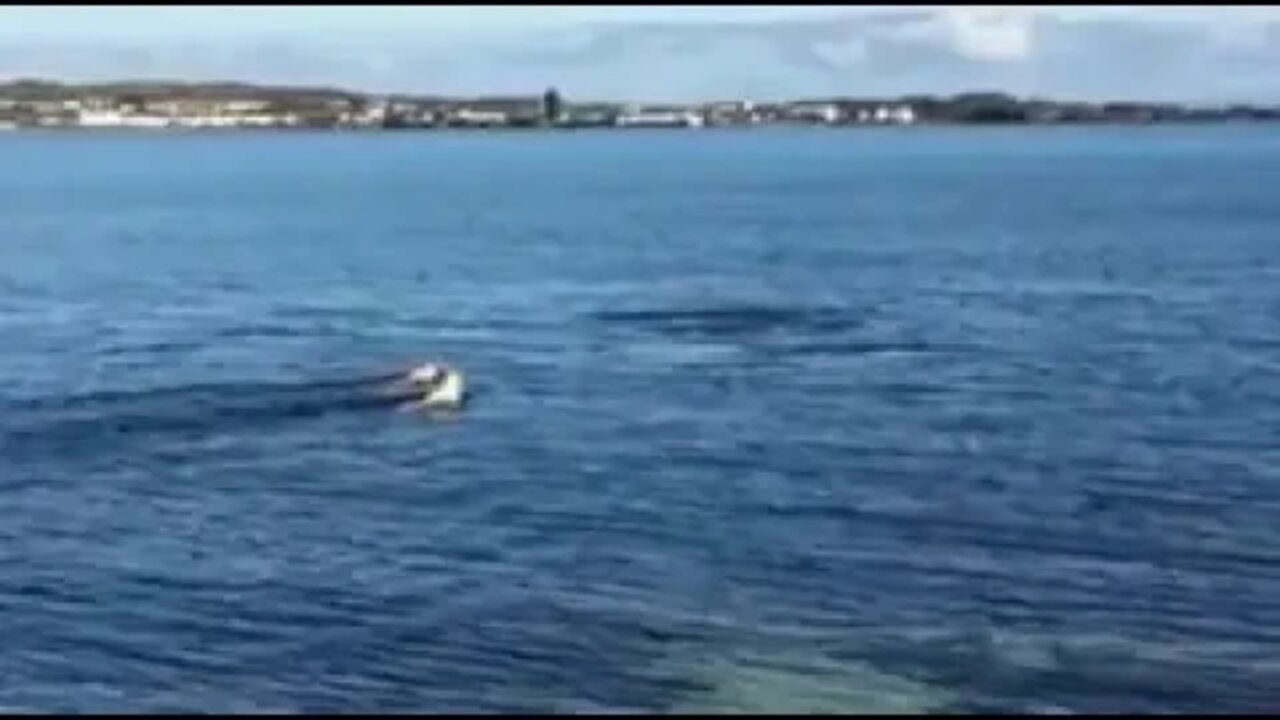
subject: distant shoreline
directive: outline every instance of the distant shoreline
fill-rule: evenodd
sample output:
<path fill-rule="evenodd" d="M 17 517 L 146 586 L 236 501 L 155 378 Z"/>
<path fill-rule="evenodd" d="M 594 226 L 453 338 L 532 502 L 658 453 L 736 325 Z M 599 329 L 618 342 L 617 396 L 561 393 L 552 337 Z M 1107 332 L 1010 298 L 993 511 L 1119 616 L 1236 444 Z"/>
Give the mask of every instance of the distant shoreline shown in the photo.
<path fill-rule="evenodd" d="M 659 128 L 749 128 L 796 125 L 847 126 L 1034 126 L 1203 124 L 1280 121 L 1280 106 L 1242 105 L 1211 106 L 1127 101 L 1081 102 L 1018 97 L 998 92 L 972 92 L 949 96 L 917 95 L 872 98 L 834 97 L 775 102 L 732 100 L 685 103 L 643 103 L 570 101 L 552 87 L 540 94 L 465 98 L 395 94 L 378 95 L 337 89 L 224 83 L 126 82 L 73 85 L 41 80 L 23 80 L 0 84 L 0 129 L 169 131 L 284 130 L 304 129 L 434 131 L 442 130 L 505 131 Z"/>
<path fill-rule="evenodd" d="M 1130 123 L 1102 121 L 1063 123 L 1014 123 L 992 124 L 970 123 L 916 123 L 908 125 L 830 125 L 774 124 L 755 126 L 732 125 L 719 127 L 647 127 L 621 128 L 608 126 L 539 128 L 501 127 L 478 128 L 456 127 L 397 128 L 366 127 L 362 128 L 338 127 L 262 127 L 216 128 L 174 127 L 154 128 L 121 127 L 37 126 L 0 126 L 0 138 L 9 135 L 41 135 L 146 137 L 151 136 L 198 136 L 207 137 L 255 135 L 268 136 L 332 135 L 339 136 L 504 136 L 592 134 L 679 134 L 702 135 L 804 131 L 850 134 L 884 132 L 908 133 L 942 129 L 1007 131 L 1023 129 L 1088 130 L 1105 129 L 1210 128 L 1270 126 L 1277 122 L 1268 120 L 1215 120 L 1211 121 L 1162 121 L 1143 123 Z"/>

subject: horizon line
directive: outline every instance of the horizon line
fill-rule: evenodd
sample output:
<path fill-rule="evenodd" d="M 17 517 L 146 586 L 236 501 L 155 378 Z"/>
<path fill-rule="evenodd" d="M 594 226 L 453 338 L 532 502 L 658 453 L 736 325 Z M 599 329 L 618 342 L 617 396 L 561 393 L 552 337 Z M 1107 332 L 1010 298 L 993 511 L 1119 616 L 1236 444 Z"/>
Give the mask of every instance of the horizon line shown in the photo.
<path fill-rule="evenodd" d="M 564 102 L 573 102 L 568 95 L 555 84 L 545 85 L 542 89 L 519 93 L 497 91 L 460 94 L 399 90 L 375 91 L 334 84 L 253 80 L 226 78 L 212 79 L 184 79 L 180 77 L 121 76 L 107 79 L 76 80 L 54 76 L 26 76 L 0 77 L 0 89 L 23 85 L 48 85 L 74 89 L 101 86 L 130 85 L 168 85 L 182 87 L 238 87 L 250 90 L 281 91 L 306 91 L 367 98 L 452 100 L 456 101 L 537 98 L 554 89 Z M 1211 101 L 1143 99 L 1137 96 L 1105 99 L 1086 99 L 1048 94 L 1020 94 L 1012 91 L 986 88 L 972 88 L 952 91 L 907 91 L 892 94 L 862 95 L 844 93 L 768 98 L 734 97 L 730 94 L 709 96 L 696 100 L 652 100 L 595 98 L 576 101 L 582 104 L 691 105 L 749 101 L 755 104 L 783 104 L 800 102 L 866 100 L 900 101 L 926 98 L 944 100 L 977 95 L 1001 95 L 1019 102 L 1046 102 L 1062 104 L 1102 105 L 1116 103 L 1194 107 L 1222 107 L 1241 106 L 1280 107 L 1280 102 L 1257 100 L 1225 100 Z"/>

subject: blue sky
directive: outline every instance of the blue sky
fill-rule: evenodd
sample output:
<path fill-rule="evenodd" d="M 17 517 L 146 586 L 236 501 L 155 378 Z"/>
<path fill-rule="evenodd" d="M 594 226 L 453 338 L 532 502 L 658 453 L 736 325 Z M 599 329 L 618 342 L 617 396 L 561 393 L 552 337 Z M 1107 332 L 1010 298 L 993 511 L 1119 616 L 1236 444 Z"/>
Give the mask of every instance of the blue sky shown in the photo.
<path fill-rule="evenodd" d="M 973 89 L 1003 89 L 1018 93 L 1086 98 L 1122 97 L 1200 101 L 1280 101 L 1280 9 L 1263 7 L 880 6 L 876 7 L 793 6 L 291 7 L 32 7 L 0 6 L 0 77 L 42 76 L 78 80 L 130 77 L 212 79 L 334 84 L 369 90 L 461 94 L 533 92 L 554 84 L 570 97 L 670 100 L 744 96 L 759 99 L 831 94 L 949 93 Z"/>

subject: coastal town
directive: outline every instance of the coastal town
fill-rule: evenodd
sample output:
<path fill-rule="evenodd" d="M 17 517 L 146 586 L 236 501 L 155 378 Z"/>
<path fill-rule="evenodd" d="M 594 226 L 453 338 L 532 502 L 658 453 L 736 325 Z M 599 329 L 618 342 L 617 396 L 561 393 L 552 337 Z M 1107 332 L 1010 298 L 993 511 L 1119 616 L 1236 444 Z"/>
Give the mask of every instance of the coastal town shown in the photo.
<path fill-rule="evenodd" d="M 1018 98 L 1002 93 L 967 93 L 944 97 L 919 95 L 894 98 L 831 98 L 762 103 L 740 100 L 682 104 L 571 102 L 554 88 L 526 96 L 457 98 L 365 94 L 329 88 L 275 87 L 235 83 L 196 84 L 143 82 L 79 85 L 33 80 L 0 83 L 0 129 L 278 129 L 589 128 L 700 128 L 784 125 L 861 126 L 955 124 L 1163 123 L 1280 120 L 1280 106 L 1201 106 L 1131 102 L 1087 103 Z"/>

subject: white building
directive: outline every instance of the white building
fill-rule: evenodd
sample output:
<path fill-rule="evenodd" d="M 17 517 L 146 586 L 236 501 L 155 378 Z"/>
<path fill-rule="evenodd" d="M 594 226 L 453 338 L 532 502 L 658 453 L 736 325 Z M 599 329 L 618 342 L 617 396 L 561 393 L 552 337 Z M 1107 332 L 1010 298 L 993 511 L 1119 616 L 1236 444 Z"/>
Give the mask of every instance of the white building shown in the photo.
<path fill-rule="evenodd" d="M 268 101 L 254 100 L 232 100 L 223 104 L 222 108 L 224 112 L 234 114 L 261 114 L 269 105 Z"/>
<path fill-rule="evenodd" d="M 484 110 L 468 108 L 461 108 L 452 113 L 452 119 L 465 125 L 501 125 L 507 122 L 508 117 L 505 112 L 493 110 Z"/>
<path fill-rule="evenodd" d="M 124 119 L 126 127 L 137 128 L 163 128 L 170 126 L 170 119 L 166 117 L 153 115 L 126 115 Z"/>
<path fill-rule="evenodd" d="M 705 119 L 698 113 L 687 110 L 658 110 L 630 109 L 617 117 L 616 125 L 623 127 L 702 127 Z"/>
<path fill-rule="evenodd" d="M 174 118 L 173 125 L 186 128 L 260 128 L 294 126 L 301 124 L 301 118 L 295 114 L 276 115 L 267 113 L 255 113 L 236 115 L 191 115 Z"/>
<path fill-rule="evenodd" d="M 173 124 L 179 127 L 194 128 L 227 128 L 237 126 L 238 118 L 226 116 L 208 115 L 185 115 L 173 118 Z"/>
<path fill-rule="evenodd" d="M 356 123 L 363 125 L 380 125 L 385 122 L 388 112 L 389 104 L 383 101 L 379 101 L 372 104 L 356 117 Z"/>
<path fill-rule="evenodd" d="M 913 124 L 917 118 L 914 108 L 908 105 L 891 106 L 887 105 L 882 105 L 877 107 L 873 113 L 865 110 L 859 112 L 859 122 L 872 121 L 885 124 Z"/>
<path fill-rule="evenodd" d="M 78 116 L 78 124 L 83 127 L 104 127 L 151 128 L 159 128 L 168 127 L 170 123 L 170 118 L 154 115 L 135 115 L 122 113 L 114 110 L 100 111 L 82 110 Z"/>
<path fill-rule="evenodd" d="M 119 127 L 124 125 L 124 117 L 123 113 L 113 110 L 82 110 L 78 116 L 79 125 L 86 127 Z"/>
<path fill-rule="evenodd" d="M 817 104 L 807 103 L 800 103 L 790 107 L 790 114 L 796 118 L 804 119 L 826 124 L 834 124 L 840 120 L 841 114 L 840 110 L 835 104 L 821 103 Z"/>

